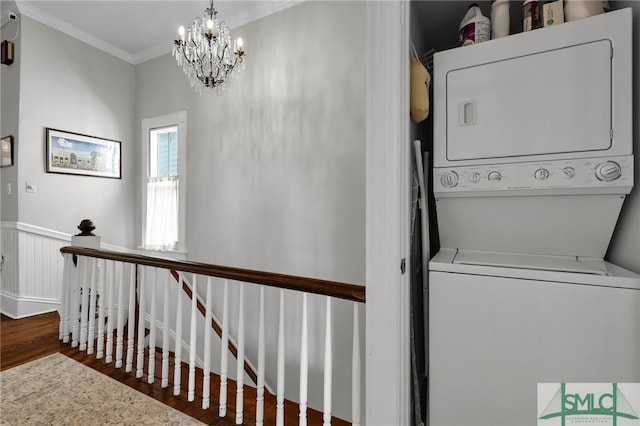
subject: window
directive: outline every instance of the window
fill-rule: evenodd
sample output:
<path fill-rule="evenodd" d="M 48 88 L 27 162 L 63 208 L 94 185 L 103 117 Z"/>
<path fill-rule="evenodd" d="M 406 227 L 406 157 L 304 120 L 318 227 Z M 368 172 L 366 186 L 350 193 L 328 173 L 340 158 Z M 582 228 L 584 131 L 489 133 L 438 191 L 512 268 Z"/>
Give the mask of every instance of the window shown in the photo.
<path fill-rule="evenodd" d="M 186 248 L 185 239 L 186 165 L 186 112 L 182 112 L 164 116 L 142 120 L 142 148 L 143 168 L 144 172 L 142 178 L 142 247 L 149 250 L 172 251 L 184 252 Z"/>

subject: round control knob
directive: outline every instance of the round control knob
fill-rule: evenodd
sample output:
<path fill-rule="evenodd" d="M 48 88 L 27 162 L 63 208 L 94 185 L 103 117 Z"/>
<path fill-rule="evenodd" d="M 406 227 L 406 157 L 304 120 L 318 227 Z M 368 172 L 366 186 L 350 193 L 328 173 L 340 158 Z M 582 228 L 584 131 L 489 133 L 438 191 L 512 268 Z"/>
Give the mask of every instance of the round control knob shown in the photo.
<path fill-rule="evenodd" d="M 596 167 L 595 174 L 598 180 L 606 182 L 614 181 L 620 177 L 622 173 L 621 168 L 619 164 L 613 161 L 607 161 L 600 164 Z"/>
<path fill-rule="evenodd" d="M 548 179 L 550 174 L 548 170 L 544 168 L 538 168 L 534 173 L 534 178 L 537 180 L 544 180 Z"/>
<path fill-rule="evenodd" d="M 488 175 L 488 180 L 491 182 L 497 182 L 501 180 L 502 178 L 502 176 L 500 172 L 496 171 L 491 171 Z"/>
<path fill-rule="evenodd" d="M 568 166 L 561 169 L 561 170 L 563 178 L 568 179 L 572 179 L 575 175 L 575 169 L 572 167 Z"/>
<path fill-rule="evenodd" d="M 481 176 L 479 172 L 474 172 L 469 175 L 469 181 L 472 183 L 477 183 L 481 180 Z"/>
<path fill-rule="evenodd" d="M 453 171 L 445 171 L 441 176 L 440 180 L 442 185 L 447 188 L 451 188 L 455 187 L 458 183 L 459 178 L 457 173 Z"/>

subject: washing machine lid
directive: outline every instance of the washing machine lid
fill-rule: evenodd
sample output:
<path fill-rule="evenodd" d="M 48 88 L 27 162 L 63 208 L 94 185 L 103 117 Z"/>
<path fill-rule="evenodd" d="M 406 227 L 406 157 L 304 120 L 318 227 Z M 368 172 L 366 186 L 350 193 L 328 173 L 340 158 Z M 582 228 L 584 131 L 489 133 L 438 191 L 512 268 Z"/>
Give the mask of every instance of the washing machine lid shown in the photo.
<path fill-rule="evenodd" d="M 468 250 L 443 249 L 429 262 L 429 270 L 434 271 L 533 280 L 612 287 L 625 288 L 640 290 L 640 275 L 619 267 L 601 259 L 570 256 L 554 256 Z"/>
<path fill-rule="evenodd" d="M 517 253 L 504 253 L 480 251 L 459 250 L 456 255 L 453 261 L 456 264 L 487 266 L 521 269 L 529 269 L 546 271 L 567 272 L 583 274 L 599 275 L 606 276 L 607 272 L 606 266 L 603 260 L 588 258 L 581 258 L 574 256 L 558 256 L 536 255 Z"/>

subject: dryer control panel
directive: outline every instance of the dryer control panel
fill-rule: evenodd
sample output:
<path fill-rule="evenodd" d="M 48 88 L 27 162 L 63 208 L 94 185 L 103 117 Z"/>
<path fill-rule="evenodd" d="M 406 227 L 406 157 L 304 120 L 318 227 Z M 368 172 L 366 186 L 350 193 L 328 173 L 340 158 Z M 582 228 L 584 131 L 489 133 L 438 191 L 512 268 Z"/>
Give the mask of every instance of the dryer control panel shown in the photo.
<path fill-rule="evenodd" d="M 617 193 L 629 193 L 633 185 L 633 155 L 628 156 L 606 157 L 521 163 L 515 163 L 439 168 L 434 168 L 434 194 L 442 196 L 454 196 L 470 192 L 477 196 L 479 192 L 495 192 L 493 195 L 513 195 L 513 191 L 523 191 L 523 195 L 534 190 L 541 190 L 550 195 L 548 191 L 559 190 L 560 194 L 567 190 L 588 189 L 602 190 L 606 188 L 613 189 Z M 503 191 L 503 194 L 496 193 Z"/>

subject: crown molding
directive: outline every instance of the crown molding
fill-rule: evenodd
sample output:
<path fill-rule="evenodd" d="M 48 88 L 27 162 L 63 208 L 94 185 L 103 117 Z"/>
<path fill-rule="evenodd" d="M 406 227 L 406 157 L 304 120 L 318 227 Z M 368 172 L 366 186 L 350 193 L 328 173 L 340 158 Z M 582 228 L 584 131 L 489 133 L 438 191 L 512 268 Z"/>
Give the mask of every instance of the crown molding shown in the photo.
<path fill-rule="evenodd" d="M 53 28 L 131 64 L 135 65 L 171 52 L 172 47 L 164 42 L 160 42 L 154 46 L 137 53 L 132 53 L 124 50 L 95 36 L 28 3 L 18 1 L 16 4 L 21 14 Z M 224 18 L 230 30 L 273 14 L 303 2 L 307 0 L 276 0 L 272 1 L 256 1 L 253 7 Z"/>
<path fill-rule="evenodd" d="M 21 14 L 25 15 L 43 24 L 51 27 L 83 42 L 132 64 L 136 64 L 134 55 L 76 27 L 67 22 L 55 17 L 28 3 L 24 2 L 17 2 L 17 6 Z"/>

